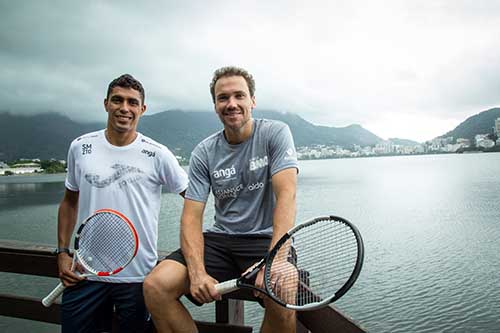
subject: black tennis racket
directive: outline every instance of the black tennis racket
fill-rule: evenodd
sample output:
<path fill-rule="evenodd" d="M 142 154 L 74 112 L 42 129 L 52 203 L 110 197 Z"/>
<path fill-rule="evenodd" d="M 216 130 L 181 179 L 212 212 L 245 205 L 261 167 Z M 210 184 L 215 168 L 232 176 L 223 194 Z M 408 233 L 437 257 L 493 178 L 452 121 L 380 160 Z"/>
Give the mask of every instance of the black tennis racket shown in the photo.
<path fill-rule="evenodd" d="M 79 275 L 85 277 L 94 275 L 97 276 L 107 276 L 114 275 L 122 271 L 125 266 L 130 263 L 137 253 L 139 244 L 137 232 L 129 219 L 119 212 L 109 209 L 103 209 L 97 211 L 81 223 L 78 229 L 74 240 L 73 269 L 77 262 L 85 268 L 86 273 Z M 47 307 L 51 305 L 60 294 L 66 289 L 62 281 L 51 293 L 42 300 L 42 304 Z"/>
<path fill-rule="evenodd" d="M 222 295 L 241 288 L 253 289 L 264 293 L 277 303 L 290 309 L 301 311 L 318 309 L 331 303 L 343 296 L 353 285 L 360 273 L 364 256 L 364 249 L 361 235 L 355 226 L 344 218 L 333 216 L 326 216 L 312 219 L 294 227 L 283 236 L 265 258 L 260 261 L 252 270 L 239 278 L 220 283 L 215 286 L 218 292 Z M 265 264 L 264 281 L 265 290 L 256 287 L 253 283 L 258 272 Z"/>

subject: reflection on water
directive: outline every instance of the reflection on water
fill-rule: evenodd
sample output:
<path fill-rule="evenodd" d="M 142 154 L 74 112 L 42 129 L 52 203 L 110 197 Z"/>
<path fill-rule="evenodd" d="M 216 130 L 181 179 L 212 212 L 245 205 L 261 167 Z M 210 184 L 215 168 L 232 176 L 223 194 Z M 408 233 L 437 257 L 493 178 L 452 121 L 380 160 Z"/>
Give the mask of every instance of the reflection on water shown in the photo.
<path fill-rule="evenodd" d="M 365 242 L 365 264 L 358 280 L 351 290 L 336 303 L 341 310 L 358 321 L 371 332 L 497 332 L 500 325 L 500 282 L 498 275 L 500 268 L 498 245 L 500 237 L 500 154 L 476 154 L 472 155 L 447 155 L 307 161 L 300 162 L 297 201 L 298 206 L 297 221 L 303 221 L 318 215 L 334 214 L 349 219 L 359 228 Z M 64 190 L 63 177 L 58 180 L 15 182 L 0 176 L 0 238 L 14 239 L 51 244 L 56 244 L 56 209 Z M 163 193 L 162 199 L 161 223 L 159 227 L 159 248 L 174 250 L 179 244 L 179 223 L 182 201 L 179 196 Z M 258 305 L 246 303 L 246 324 L 257 324 L 263 313 Z M 213 320 L 213 305 L 196 308 L 185 302 L 199 320 Z M 28 281 L 21 291 L 42 294 L 41 290 L 50 289 L 50 282 L 37 282 L 39 288 L 30 288 Z M 1 274 L 2 281 L 7 281 L 0 289 L 3 293 L 17 284 L 7 284 L 12 275 Z M 206 225 L 213 220 L 213 209 L 210 201 L 205 216 Z M 0 330 L 7 331 L 17 325 L 5 326 L 10 319 L 0 318 Z M 28 331 L 36 324 L 29 322 L 23 331 Z"/>

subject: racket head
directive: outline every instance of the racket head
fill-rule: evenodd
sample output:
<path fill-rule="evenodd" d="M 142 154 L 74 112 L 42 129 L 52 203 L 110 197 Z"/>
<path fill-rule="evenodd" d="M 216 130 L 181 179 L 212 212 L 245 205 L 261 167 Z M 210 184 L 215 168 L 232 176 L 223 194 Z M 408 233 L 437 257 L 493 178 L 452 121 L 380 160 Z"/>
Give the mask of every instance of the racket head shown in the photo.
<path fill-rule="evenodd" d="M 279 240 L 267 257 L 264 275 L 264 283 L 267 294 L 275 301 L 288 308 L 301 311 L 317 309 L 327 305 L 343 296 L 353 285 L 360 273 L 364 257 L 364 248 L 361 236 L 357 228 L 346 219 L 332 215 L 313 218 L 293 228 Z"/>
<path fill-rule="evenodd" d="M 138 240 L 138 236 L 134 226 L 126 216 L 117 211 L 110 209 L 102 209 L 97 211 L 80 224 L 75 237 L 75 255 L 82 266 L 91 273 L 98 276 L 108 276 L 116 274 L 121 271 L 124 267 L 130 263 L 137 253 L 139 244 Z"/>

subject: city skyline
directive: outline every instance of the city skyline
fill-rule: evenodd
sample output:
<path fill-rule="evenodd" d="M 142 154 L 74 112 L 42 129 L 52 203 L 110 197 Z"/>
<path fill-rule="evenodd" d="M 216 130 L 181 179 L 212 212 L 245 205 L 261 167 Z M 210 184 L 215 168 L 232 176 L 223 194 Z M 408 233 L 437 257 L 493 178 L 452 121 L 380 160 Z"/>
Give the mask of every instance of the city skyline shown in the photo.
<path fill-rule="evenodd" d="M 208 110 L 212 108 L 208 85 L 214 69 L 226 65 L 237 65 L 247 69 L 256 77 L 257 108 L 293 112 L 315 124 L 336 127 L 358 124 L 384 139 L 395 137 L 424 142 L 453 129 L 466 118 L 500 104 L 500 97 L 496 91 L 500 81 L 500 40 L 500 18 L 497 14 L 500 4 L 494 1 L 443 1 L 417 4 L 413 1 L 311 1 L 306 4 L 298 1 L 248 2 L 243 1 L 202 3 L 193 1 L 152 1 L 139 5 L 135 2 L 121 1 L 72 3 L 56 0 L 47 4 L 39 1 L 1 2 L 0 36 L 3 79 L 0 88 L 3 104 L 0 110 L 21 114 L 56 111 L 78 120 L 104 120 L 106 115 L 101 104 L 110 79 L 127 72 L 132 74 L 144 83 L 149 114 L 171 109 Z"/>

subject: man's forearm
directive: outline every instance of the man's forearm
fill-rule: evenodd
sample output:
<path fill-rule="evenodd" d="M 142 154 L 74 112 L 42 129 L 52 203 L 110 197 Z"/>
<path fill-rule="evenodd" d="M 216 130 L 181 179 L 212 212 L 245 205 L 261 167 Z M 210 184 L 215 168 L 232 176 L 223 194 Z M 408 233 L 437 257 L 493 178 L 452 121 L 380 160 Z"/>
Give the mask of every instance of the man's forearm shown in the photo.
<path fill-rule="evenodd" d="M 78 207 L 78 195 L 66 193 L 64 198 L 59 207 L 58 212 L 58 247 L 63 247 L 68 248 L 70 245 L 70 239 L 74 229 L 76 223 Z M 76 198 L 71 197 L 76 195 Z"/>
<path fill-rule="evenodd" d="M 277 199 L 275 208 L 273 216 L 273 234 L 271 243 L 270 248 L 272 248 L 280 238 L 294 226 L 295 217 L 296 211 L 296 207 L 295 192 L 286 192 L 281 194 Z"/>
<path fill-rule="evenodd" d="M 204 258 L 204 243 L 201 224 L 183 219 L 181 226 L 181 248 L 186 261 L 188 270 L 190 277 L 203 273 L 205 273 Z"/>

